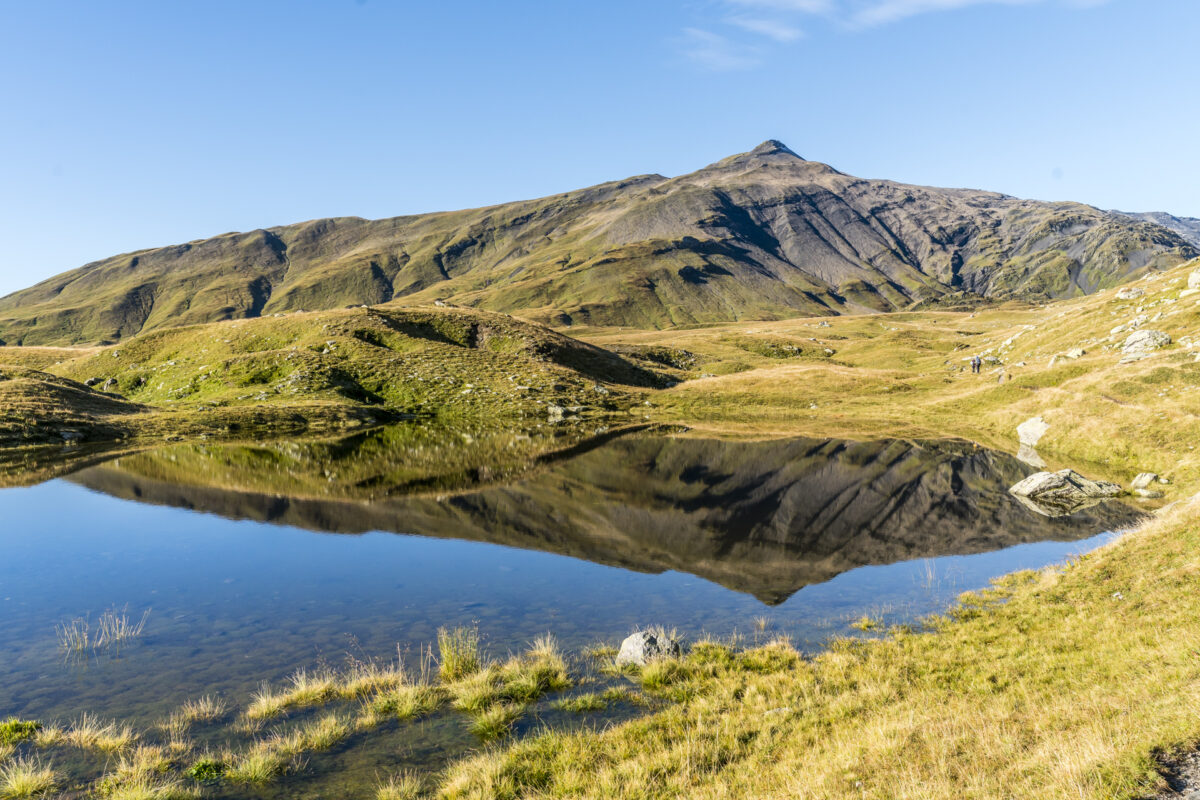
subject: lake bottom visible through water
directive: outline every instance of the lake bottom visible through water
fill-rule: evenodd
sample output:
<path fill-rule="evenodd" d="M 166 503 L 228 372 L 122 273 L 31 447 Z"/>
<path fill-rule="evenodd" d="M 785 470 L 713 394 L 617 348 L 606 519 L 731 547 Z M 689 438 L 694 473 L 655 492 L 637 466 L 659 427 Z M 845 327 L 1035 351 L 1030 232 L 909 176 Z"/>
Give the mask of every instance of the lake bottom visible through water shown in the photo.
<path fill-rule="evenodd" d="M 614 645 L 633 630 L 651 624 L 676 629 L 688 640 L 710 635 L 751 645 L 783 635 L 803 651 L 817 651 L 830 636 L 862 635 L 850 625 L 864 617 L 886 626 L 944 611 L 957 595 L 1008 572 L 1056 563 L 1106 542 L 1114 525 L 1099 516 L 1076 523 L 1031 518 L 1002 491 L 1019 469 L 1000 457 L 1003 475 L 989 477 L 978 452 L 937 454 L 918 483 L 896 460 L 930 456 L 884 448 L 868 463 L 858 445 L 805 442 L 774 455 L 748 444 L 698 448 L 663 437 L 634 437 L 508 486 L 486 487 L 458 498 L 406 500 L 388 507 L 389 532 L 332 533 L 217 513 L 194 503 L 132 502 L 88 487 L 86 477 L 0 491 L 0 614 L 0 715 L 67 724 L 84 713 L 148 730 L 188 700 L 212 694 L 232 708 L 245 707 L 265 680 L 278 685 L 296 670 L 398 659 L 416 669 L 442 627 L 473 626 L 494 659 L 523 651 L 540 635 L 552 634 L 573 664 L 604 689 L 625 679 L 598 676 L 581 653 L 595 643 Z M 384 724 L 370 736 L 308 757 L 302 773 L 261 789 L 231 789 L 220 796 L 294 796 L 338 792 L 367 796 L 379 776 L 402 767 L 433 769 L 479 745 L 462 714 L 440 712 L 421 721 Z M 106 610 L 145 620 L 143 632 L 123 646 L 71 658 L 60 645 L 62 627 L 81 618 L 94 625 Z M 557 712 L 546 697 L 516 723 L 515 736 L 548 724 L 560 727 L 601 724 L 647 713 L 645 708 L 619 703 L 594 718 Z M 842 496 L 872 486 L 881 499 L 902 489 L 907 505 L 872 516 L 868 501 Z M 987 533 L 996 522 L 1029 532 L 988 550 Z M 199 726 L 192 735 L 217 750 L 228 741 L 228 733 Z M 509 515 L 501 543 L 479 537 L 505 509 Z M 942 547 L 936 531 L 946 527 L 965 538 Z M 971 509 L 953 507 L 966 492 L 976 500 Z M 901 559 L 881 564 L 899 539 Z M 318 710 L 294 713 L 291 722 L 317 717 Z M 614 478 L 611 463 L 632 474 Z M 71 767 L 83 781 L 88 764 Z M 890 485 L 902 472 L 904 487 Z"/>

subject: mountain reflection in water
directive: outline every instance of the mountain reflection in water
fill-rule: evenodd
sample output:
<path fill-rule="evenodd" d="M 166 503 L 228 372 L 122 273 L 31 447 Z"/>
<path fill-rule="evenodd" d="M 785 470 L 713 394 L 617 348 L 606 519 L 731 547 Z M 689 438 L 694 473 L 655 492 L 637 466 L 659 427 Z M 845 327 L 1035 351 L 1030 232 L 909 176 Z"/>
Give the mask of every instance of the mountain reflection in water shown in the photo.
<path fill-rule="evenodd" d="M 695 574 L 775 606 L 806 585 L 824 582 L 855 567 L 929 557 L 980 553 L 1041 540 L 1073 541 L 1136 523 L 1140 513 L 1118 503 L 1104 503 L 1065 517 L 1047 518 L 1027 509 L 1006 490 L 1032 470 L 1012 456 L 959 442 L 853 441 L 810 439 L 730 441 L 635 433 L 605 438 L 521 466 L 476 464 L 447 472 L 455 479 L 413 480 L 414 464 L 461 458 L 469 442 L 440 455 L 398 443 L 385 429 L 330 442 L 285 442 L 254 446 L 181 446 L 129 456 L 77 472 L 69 481 L 124 499 L 339 534 L 379 531 L 486 542 L 550 552 L 648 573 L 672 570 Z"/>

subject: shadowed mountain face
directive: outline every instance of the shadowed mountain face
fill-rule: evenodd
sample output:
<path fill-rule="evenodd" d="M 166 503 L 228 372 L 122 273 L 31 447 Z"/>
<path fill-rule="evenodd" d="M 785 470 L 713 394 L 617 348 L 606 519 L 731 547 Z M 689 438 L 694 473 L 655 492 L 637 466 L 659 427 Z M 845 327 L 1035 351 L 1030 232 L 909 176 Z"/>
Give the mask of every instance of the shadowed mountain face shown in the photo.
<path fill-rule="evenodd" d="M 1132 213 L 1128 212 L 1114 212 L 1136 219 L 1157 224 L 1175 232 L 1194 246 L 1200 247 L 1200 218 L 1178 217 L 1161 212 Z"/>
<path fill-rule="evenodd" d="M 854 567 L 927 557 L 985 552 L 1027 542 L 1079 539 L 1135 522 L 1139 513 L 1118 504 L 1105 504 L 1054 520 L 1027 510 L 1006 489 L 1030 471 L 1013 457 L 960 443 L 860 442 L 800 439 L 759 442 L 730 442 L 637 434 L 620 438 L 543 463 L 512 483 L 485 486 L 491 471 L 475 471 L 482 485 L 445 496 L 409 495 L 389 489 L 380 478 L 392 471 L 376 454 L 372 469 L 351 466 L 354 447 L 334 446 L 305 452 L 294 444 L 259 448 L 185 447 L 138 455 L 76 473 L 70 480 L 117 497 L 323 531 L 349 534 L 375 530 L 480 541 L 551 552 L 646 572 L 673 570 L 691 573 L 776 605 L 807 584 L 823 582 Z M 350 460 L 342 470 L 330 456 Z"/>
<path fill-rule="evenodd" d="M 980 191 L 930 188 L 856 178 L 796 155 L 778 142 L 770 142 L 681 177 L 641 176 L 541 199 L 480 209 L 375 220 L 336 218 L 223 236 L 108 258 L 63 274 L 0 300 L 0 343 L 33 345 L 113 342 L 146 330 L 225 319 L 394 301 L 408 304 L 443 299 L 556 325 L 616 325 L 644 327 L 903 308 L 915 303 L 962 302 L 973 297 L 1047 299 L 1107 288 L 1145 270 L 1169 267 L 1200 254 L 1195 242 L 1155 221 L 1073 203 L 1041 203 Z"/>

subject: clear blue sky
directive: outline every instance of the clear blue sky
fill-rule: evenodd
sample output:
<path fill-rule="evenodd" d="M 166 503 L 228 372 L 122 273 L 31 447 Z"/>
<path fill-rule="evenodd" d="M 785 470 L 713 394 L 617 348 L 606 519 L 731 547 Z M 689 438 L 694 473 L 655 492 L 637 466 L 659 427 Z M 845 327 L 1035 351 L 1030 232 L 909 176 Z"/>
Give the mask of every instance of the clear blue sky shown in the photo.
<path fill-rule="evenodd" d="M 927 184 L 983 188 L 1039 199 L 1072 199 L 1103 206 L 1200 216 L 1199 1 L 1179 0 L 700 0 L 329 2 L 76 2 L 0 0 L 0 295 L 69 268 L 120 252 L 324 216 L 375 217 L 472 206 L 537 196 L 640 173 L 681 174 L 776 137 L 800 154 L 853 174 Z"/>

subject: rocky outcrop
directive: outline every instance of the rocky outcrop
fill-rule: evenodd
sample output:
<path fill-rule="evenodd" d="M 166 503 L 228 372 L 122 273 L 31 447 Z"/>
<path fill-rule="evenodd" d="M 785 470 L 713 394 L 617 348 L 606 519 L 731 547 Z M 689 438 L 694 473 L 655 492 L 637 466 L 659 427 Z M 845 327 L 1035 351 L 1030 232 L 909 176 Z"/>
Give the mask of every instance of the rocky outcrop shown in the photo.
<path fill-rule="evenodd" d="M 1028 507 L 1047 516 L 1061 516 L 1095 504 L 1102 500 L 1120 495 L 1121 487 L 1114 483 L 1090 480 L 1069 468 L 1056 472 L 1038 472 L 1013 485 L 1009 490 L 1011 494 L 1026 501 Z"/>
<path fill-rule="evenodd" d="M 1154 351 L 1170 345 L 1172 340 L 1169 335 L 1161 331 L 1149 329 L 1136 330 L 1128 336 L 1123 343 L 1121 349 L 1123 356 L 1120 363 L 1126 363 L 1144 358 Z"/>

